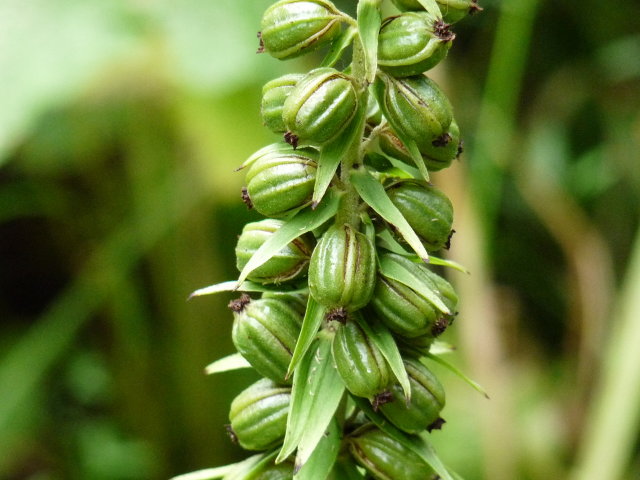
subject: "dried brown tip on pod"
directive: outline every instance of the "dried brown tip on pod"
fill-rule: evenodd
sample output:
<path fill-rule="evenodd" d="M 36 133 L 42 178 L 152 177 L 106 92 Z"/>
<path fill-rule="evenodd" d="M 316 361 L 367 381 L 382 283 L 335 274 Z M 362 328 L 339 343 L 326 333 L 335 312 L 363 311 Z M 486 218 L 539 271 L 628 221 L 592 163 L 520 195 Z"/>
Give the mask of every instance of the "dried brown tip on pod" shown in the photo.
<path fill-rule="evenodd" d="M 228 304 L 228 308 L 237 313 L 241 312 L 251 301 L 251 297 L 247 294 L 243 294 L 237 299 L 233 300 Z"/>
<path fill-rule="evenodd" d="M 380 406 L 394 401 L 394 397 L 391 391 L 387 390 L 374 396 L 372 403 L 372 407 L 374 411 L 378 411 Z"/>
<path fill-rule="evenodd" d="M 262 37 L 262 32 L 260 31 L 258 32 L 257 33 L 257 37 L 259 40 L 259 46 L 257 50 L 256 49 L 256 53 L 261 54 L 259 53 L 264 53 L 265 49 L 264 44 Z"/>
<path fill-rule="evenodd" d="M 247 187 L 242 187 L 241 192 L 241 198 L 243 202 L 247 207 L 248 209 L 252 209 L 253 208 L 253 204 L 250 197 L 248 192 Z"/>
<path fill-rule="evenodd" d="M 348 318 L 348 314 L 347 310 L 343 307 L 340 307 L 333 309 L 328 312 L 325 317 L 327 321 L 336 321 L 342 324 L 346 324 Z"/>
<path fill-rule="evenodd" d="M 292 131 L 288 131 L 286 132 L 285 132 L 283 137 L 285 142 L 292 146 L 295 150 L 297 148 L 298 144 L 298 136 L 291 132 Z"/>
<path fill-rule="evenodd" d="M 451 29 L 451 25 L 445 22 L 441 19 L 439 19 L 434 22 L 434 32 L 437 37 L 443 42 L 447 42 L 451 41 L 455 39 L 455 34 Z"/>
<path fill-rule="evenodd" d="M 437 419 L 427 427 L 427 430 L 430 434 L 432 430 L 441 430 L 443 425 L 447 422 L 441 417 Z"/>

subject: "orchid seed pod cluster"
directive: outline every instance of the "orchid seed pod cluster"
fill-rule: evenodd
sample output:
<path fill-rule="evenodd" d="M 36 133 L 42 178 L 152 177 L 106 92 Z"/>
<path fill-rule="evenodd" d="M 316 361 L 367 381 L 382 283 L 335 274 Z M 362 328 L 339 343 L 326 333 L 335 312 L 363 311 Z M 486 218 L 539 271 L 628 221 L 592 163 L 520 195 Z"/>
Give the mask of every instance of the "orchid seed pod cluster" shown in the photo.
<path fill-rule="evenodd" d="M 451 244 L 455 226 L 454 208 L 445 191 L 431 181 L 430 173 L 449 167 L 462 153 L 462 142 L 453 107 L 442 88 L 425 73 L 444 61 L 456 43 L 452 23 L 481 10 L 476 0 L 384 0 L 400 12 L 383 19 L 383 0 L 359 0 L 356 19 L 341 11 L 329 0 L 278 0 L 266 9 L 260 23 L 259 50 L 281 61 L 313 52 L 326 55 L 311 71 L 283 75 L 265 84 L 259 109 L 264 126 L 274 134 L 273 143 L 252 154 L 238 169 L 244 177 L 242 200 L 266 218 L 246 224 L 239 234 L 235 251 L 239 278 L 197 290 L 193 296 L 233 291 L 231 337 L 238 352 L 206 367 L 210 373 L 251 367 L 263 378 L 247 388 L 232 401 L 227 428 L 231 439 L 247 450 L 261 452 L 223 470 L 225 480 L 356 480 L 429 480 L 454 478 L 427 439 L 445 424 L 446 393 L 432 365 L 438 363 L 478 387 L 441 357 L 453 349 L 439 337 L 451 325 L 457 313 L 458 297 L 447 277 L 465 269 L 443 256 Z"/>

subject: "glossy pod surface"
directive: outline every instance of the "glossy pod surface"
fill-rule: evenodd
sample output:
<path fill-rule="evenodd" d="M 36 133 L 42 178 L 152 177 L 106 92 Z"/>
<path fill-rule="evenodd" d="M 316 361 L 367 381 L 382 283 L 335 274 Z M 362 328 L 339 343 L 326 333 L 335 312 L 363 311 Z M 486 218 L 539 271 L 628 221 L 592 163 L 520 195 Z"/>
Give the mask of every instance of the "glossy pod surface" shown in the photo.
<path fill-rule="evenodd" d="M 282 300 L 271 298 L 264 298 L 250 301 L 238 312 L 234 312 L 234 320 L 232 332 L 232 337 L 234 344 L 243 357 L 262 375 L 280 384 L 287 383 L 285 377 L 300 330 L 302 319 L 301 314 Z"/>
<path fill-rule="evenodd" d="M 297 279 L 303 277 L 307 272 L 309 260 L 315 243 L 312 237 L 308 235 L 303 235 L 290 243 L 269 260 L 249 274 L 248 279 L 254 281 L 266 284 L 273 283 L 280 283 Z M 241 271 L 260 246 L 283 225 L 282 221 L 271 219 L 266 219 L 261 221 L 249 223 L 244 227 L 235 249 L 237 269 Z"/>
<path fill-rule="evenodd" d="M 309 287 L 312 297 L 321 304 L 331 308 L 343 307 L 348 310 L 356 310 L 366 305 L 371 298 L 375 284 L 375 274 L 376 268 L 375 249 L 367 237 L 347 224 L 339 226 L 334 226 L 325 232 L 314 251 L 311 258 L 309 269 Z"/>
<path fill-rule="evenodd" d="M 261 113 L 263 124 L 274 133 L 284 133 L 286 129 L 282 115 L 284 103 L 286 99 L 297 83 L 304 75 L 302 74 L 288 74 L 267 82 L 262 88 Z"/>
<path fill-rule="evenodd" d="M 291 394 L 289 388 L 279 386 L 267 379 L 262 379 L 250 386 L 239 394 L 233 401 L 231 405 L 229 417 L 233 434 L 242 447 L 249 450 L 265 450 L 275 446 L 283 440 L 285 432 Z"/>
<path fill-rule="evenodd" d="M 296 57 L 312 51 L 329 43 L 340 33 L 342 17 L 337 9 L 329 0 L 281 0 L 270 6 L 264 13 L 261 24 L 261 41 L 263 49 L 274 57 L 282 60 Z"/>

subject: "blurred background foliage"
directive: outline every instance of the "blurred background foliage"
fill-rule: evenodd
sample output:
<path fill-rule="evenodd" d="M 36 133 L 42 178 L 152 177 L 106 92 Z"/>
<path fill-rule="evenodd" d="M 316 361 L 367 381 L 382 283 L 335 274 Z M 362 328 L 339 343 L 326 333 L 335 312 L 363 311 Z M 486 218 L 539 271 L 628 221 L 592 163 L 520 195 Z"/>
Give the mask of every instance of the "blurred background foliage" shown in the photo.
<path fill-rule="evenodd" d="M 158 479 L 243 458 L 243 453 L 228 441 L 224 431 L 230 399 L 256 377 L 249 371 L 204 377 L 203 366 L 233 351 L 226 295 L 185 302 L 193 289 L 236 277 L 232 248 L 244 222 L 256 218 L 238 199 L 244 175 L 232 172 L 249 154 L 276 139 L 259 124 L 260 85 L 279 74 L 311 69 L 317 58 L 280 62 L 256 53 L 259 19 L 270 0 L 29 0 L 0 1 L 0 461 L 0 479 Z M 602 1 L 483 0 L 484 13 L 455 26 L 457 38 L 449 58 L 433 74 L 451 97 L 466 143 L 462 160 L 433 180 L 453 198 L 457 213 L 451 257 L 469 267 L 471 275 L 451 274 L 462 299 L 459 319 L 446 337 L 460 348 L 451 359 L 489 390 L 489 402 L 440 369 L 448 391 L 447 426 L 432 437 L 445 460 L 468 479 L 640 479 L 639 435 L 640 393 L 640 168 L 640 5 L 636 0 Z M 336 1 L 345 11 L 354 12 L 355 0 Z"/>

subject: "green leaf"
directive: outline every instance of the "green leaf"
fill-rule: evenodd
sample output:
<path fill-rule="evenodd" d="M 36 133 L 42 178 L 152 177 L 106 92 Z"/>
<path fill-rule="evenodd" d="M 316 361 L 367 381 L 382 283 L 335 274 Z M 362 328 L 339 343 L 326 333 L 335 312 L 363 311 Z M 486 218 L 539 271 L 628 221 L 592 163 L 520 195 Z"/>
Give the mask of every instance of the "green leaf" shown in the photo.
<path fill-rule="evenodd" d="M 173 477 L 169 480 L 207 480 L 221 478 L 231 473 L 237 480 L 239 473 L 245 473 L 249 471 L 264 460 L 264 454 L 256 454 L 240 462 L 214 468 L 205 469 Z"/>
<path fill-rule="evenodd" d="M 410 450 L 418 455 L 440 476 L 442 480 L 454 480 L 451 476 L 428 439 L 423 436 L 409 435 L 403 432 L 391 424 L 380 414 L 374 411 L 370 404 L 365 399 L 359 398 L 354 398 L 358 406 L 375 425 Z"/>
<path fill-rule="evenodd" d="M 442 355 L 452 353 L 457 349 L 455 347 L 447 342 L 440 340 L 434 340 L 429 349 L 429 353 L 436 355 Z"/>
<path fill-rule="evenodd" d="M 435 0 L 418 0 L 419 3 L 423 6 L 425 10 L 431 14 L 433 16 L 437 18 L 442 18 L 442 14 Z"/>
<path fill-rule="evenodd" d="M 313 342 L 325 316 L 326 312 L 326 308 L 319 304 L 309 295 L 304 318 L 302 324 L 301 331 L 298 338 L 286 376 L 287 378 L 292 374 L 299 363 L 306 353 Z"/>
<path fill-rule="evenodd" d="M 331 48 L 321 63 L 321 67 L 333 67 L 337 62 L 346 48 L 352 43 L 353 39 L 357 32 L 357 30 L 353 27 L 349 27 L 341 33 L 339 37 L 333 41 Z"/>
<path fill-rule="evenodd" d="M 394 253 L 406 256 L 410 255 L 397 241 L 389 230 L 385 229 L 377 234 L 378 240 L 378 245 Z"/>
<path fill-rule="evenodd" d="M 409 270 L 402 265 L 394 261 L 391 255 L 387 255 L 380 258 L 379 268 L 381 273 L 387 277 L 397 281 L 408 286 L 423 296 L 437 308 L 441 312 L 447 314 L 451 314 L 450 310 L 443 302 L 431 287 L 432 283 L 430 279 L 421 276 L 415 272 Z"/>
<path fill-rule="evenodd" d="M 394 167 L 408 174 L 415 179 L 421 180 L 423 177 L 422 173 L 417 169 L 412 167 L 404 162 L 386 154 L 382 153 L 382 154 L 392 165 Z"/>
<path fill-rule="evenodd" d="M 426 356 L 420 359 L 421 363 L 422 363 L 428 366 L 426 363 L 425 358 L 428 358 L 443 366 L 449 370 L 460 378 L 474 389 L 481 394 L 486 398 L 489 399 L 489 396 L 482 386 L 476 382 L 471 379 L 455 366 L 443 359 L 437 354 L 430 351 Z"/>
<path fill-rule="evenodd" d="M 205 374 L 209 375 L 219 373 L 241 369 L 247 368 L 251 368 L 251 365 L 244 358 L 240 353 L 236 353 L 222 358 L 208 365 L 205 369 Z"/>
<path fill-rule="evenodd" d="M 340 430 L 335 418 L 330 422 L 327 434 L 323 436 L 315 448 L 311 452 L 307 452 L 307 446 L 301 443 L 298 448 L 298 452 L 296 462 L 294 480 L 312 480 L 325 479 L 330 473 L 336 461 L 340 449 L 341 443 Z M 298 467 L 298 461 L 308 457 L 307 463 L 301 462 L 301 468 Z"/>
<path fill-rule="evenodd" d="M 331 353 L 331 338 L 322 335 L 306 354 L 294 374 L 289 415 L 287 419 L 287 429 L 283 445 L 275 462 L 280 462 L 286 459 L 298 446 L 304 446 L 304 451 L 300 452 L 296 461 L 300 467 L 304 464 L 315 447 L 325 434 L 343 395 L 345 387 L 334 365 Z"/>
<path fill-rule="evenodd" d="M 397 135 L 405 146 L 410 154 L 412 159 L 416 165 L 419 171 L 421 176 L 426 182 L 430 181 L 429 173 L 421 153 L 418 148 L 417 144 L 414 140 L 407 138 L 400 134 L 396 133 Z"/>
<path fill-rule="evenodd" d="M 454 269 L 463 273 L 469 274 L 470 273 L 465 267 L 458 263 L 447 259 L 442 259 L 437 257 L 431 256 L 430 259 L 430 264 L 437 265 L 445 266 Z"/>
<path fill-rule="evenodd" d="M 255 282 L 247 281 L 241 283 L 237 281 L 226 281 L 199 289 L 190 294 L 189 299 L 195 297 L 207 295 L 224 292 L 232 292 L 236 291 L 247 292 L 260 292 L 283 291 L 282 286 L 272 287 L 274 286 L 266 286 Z M 289 291 L 293 292 L 305 291 L 307 289 L 298 289 Z"/>
<path fill-rule="evenodd" d="M 365 236 L 368 238 L 372 245 L 375 245 L 375 238 L 376 234 L 375 231 L 375 227 L 372 222 L 370 216 L 365 212 L 361 214 L 361 219 L 363 226 Z"/>
<path fill-rule="evenodd" d="M 369 338 L 375 343 L 388 363 L 401 386 L 404 392 L 406 401 L 409 402 L 411 398 L 411 389 L 408 375 L 396 342 L 392 335 L 387 328 L 378 321 L 372 322 L 366 321 L 360 316 L 356 316 L 356 321 L 364 331 Z"/>
<path fill-rule="evenodd" d="M 374 81 L 377 69 L 378 36 L 381 24 L 381 20 L 379 8 L 381 0 L 359 0 L 357 10 L 357 20 L 360 40 L 362 45 L 365 57 L 365 65 L 366 79 L 370 84 Z"/>
<path fill-rule="evenodd" d="M 315 208 L 322 199 L 326 192 L 334 176 L 341 161 L 347 154 L 353 143 L 362 131 L 362 127 L 366 114 L 366 101 L 364 106 L 362 102 L 356 112 L 355 116 L 346 128 L 337 137 L 323 145 L 321 149 L 312 199 L 312 208 Z"/>
<path fill-rule="evenodd" d="M 292 241 L 301 235 L 318 227 L 334 216 L 338 208 L 338 195 L 331 195 L 314 210 L 309 207 L 301 211 L 295 216 L 282 225 L 275 233 L 268 238 L 253 255 L 247 263 L 240 274 L 238 282 L 240 284 L 245 281 L 248 275 L 255 269 L 262 265 L 266 262 Z"/>
<path fill-rule="evenodd" d="M 388 222 L 396 227 L 400 233 L 407 242 L 424 261 L 428 261 L 429 256 L 421 241 L 402 214 L 388 196 L 383 186 L 373 178 L 366 169 L 360 168 L 352 172 L 351 176 L 351 180 L 358 193 L 366 203 Z"/>
<path fill-rule="evenodd" d="M 268 466 L 273 462 L 277 454 L 277 450 L 270 453 L 254 456 L 247 459 L 239 464 L 237 469 L 232 470 L 223 480 L 246 480 L 254 478 Z"/>

